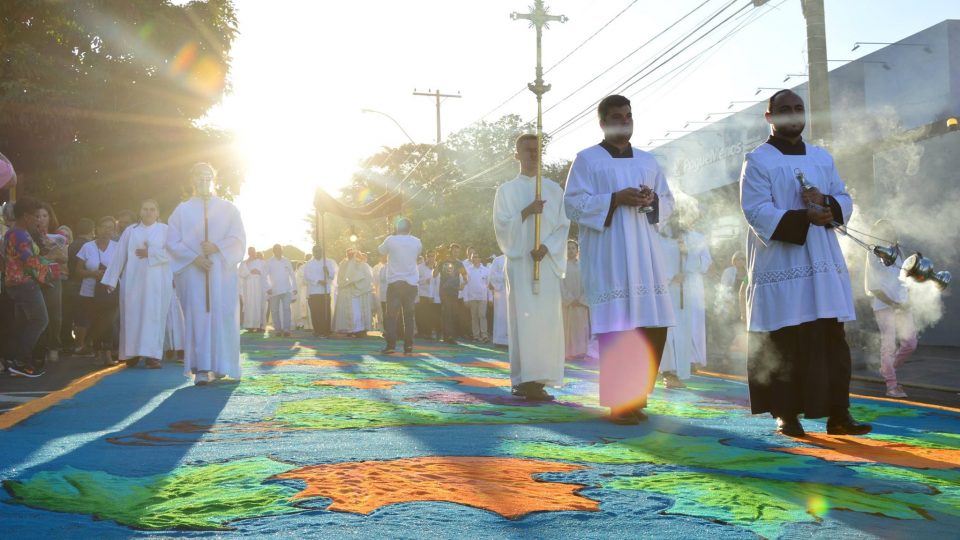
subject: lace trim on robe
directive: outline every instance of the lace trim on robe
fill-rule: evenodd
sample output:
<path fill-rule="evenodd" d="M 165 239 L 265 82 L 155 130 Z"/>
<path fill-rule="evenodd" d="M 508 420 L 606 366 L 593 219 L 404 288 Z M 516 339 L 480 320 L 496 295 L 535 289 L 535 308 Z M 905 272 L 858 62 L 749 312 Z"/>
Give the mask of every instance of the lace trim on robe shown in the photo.
<path fill-rule="evenodd" d="M 799 279 L 808 278 L 821 273 L 833 273 L 842 274 L 847 273 L 844 265 L 826 261 L 821 261 L 811 265 L 803 266 L 782 270 L 757 273 L 753 278 L 753 283 L 757 286 L 770 284 Z"/>
<path fill-rule="evenodd" d="M 606 291 L 595 296 L 591 299 L 590 304 L 594 305 L 606 303 L 618 299 L 625 299 L 631 297 L 649 296 L 650 292 L 650 288 L 645 285 L 637 285 L 630 289 L 617 289 Z M 668 285 L 662 284 L 657 284 L 654 288 L 655 295 L 665 295 L 669 294 L 669 289 Z"/>

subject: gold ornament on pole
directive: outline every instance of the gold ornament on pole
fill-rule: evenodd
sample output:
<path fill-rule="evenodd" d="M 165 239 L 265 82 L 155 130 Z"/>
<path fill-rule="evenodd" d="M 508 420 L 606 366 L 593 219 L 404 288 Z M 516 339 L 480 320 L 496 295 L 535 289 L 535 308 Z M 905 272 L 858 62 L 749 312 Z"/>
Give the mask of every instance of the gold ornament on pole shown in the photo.
<path fill-rule="evenodd" d="M 530 21 L 530 25 L 536 29 L 536 80 L 532 83 L 528 83 L 528 89 L 535 94 L 537 101 L 537 140 L 538 146 L 537 169 L 535 188 L 535 200 L 540 201 L 542 194 L 542 162 L 543 140 L 542 117 L 542 96 L 552 87 L 543 81 L 542 54 L 542 30 L 549 27 L 549 22 L 556 21 L 563 23 L 569 19 L 563 15 L 550 15 L 542 0 L 535 0 L 534 5 L 530 7 L 530 13 L 522 14 L 513 11 L 510 19 L 517 20 L 521 19 Z M 535 250 L 539 249 L 541 244 L 541 213 L 536 213 L 535 218 Z M 540 266 L 540 261 L 534 260 L 533 290 L 534 294 L 539 294 Z"/>

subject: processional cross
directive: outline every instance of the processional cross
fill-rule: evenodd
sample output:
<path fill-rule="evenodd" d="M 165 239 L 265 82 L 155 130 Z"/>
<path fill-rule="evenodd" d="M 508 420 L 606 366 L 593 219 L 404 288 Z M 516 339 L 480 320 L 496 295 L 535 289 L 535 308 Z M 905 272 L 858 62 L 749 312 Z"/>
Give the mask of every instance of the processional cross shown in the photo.
<path fill-rule="evenodd" d="M 542 117 L 542 95 L 550 90 L 551 86 L 543 82 L 543 71 L 541 58 L 542 54 L 542 30 L 549 27 L 549 23 L 553 21 L 565 22 L 569 19 L 563 15 L 551 15 L 542 0 L 535 0 L 534 5 L 530 7 L 530 13 L 522 14 L 514 11 L 511 15 L 511 19 L 516 20 L 521 19 L 530 21 L 530 25 L 536 29 L 536 80 L 532 83 L 528 83 L 528 89 L 535 94 L 537 101 L 537 170 L 535 188 L 535 200 L 540 201 L 542 194 L 542 160 L 543 140 Z M 535 234 L 534 249 L 539 249 L 541 242 L 541 214 L 535 214 Z M 534 261 L 533 292 L 539 294 L 540 284 L 540 261 Z"/>

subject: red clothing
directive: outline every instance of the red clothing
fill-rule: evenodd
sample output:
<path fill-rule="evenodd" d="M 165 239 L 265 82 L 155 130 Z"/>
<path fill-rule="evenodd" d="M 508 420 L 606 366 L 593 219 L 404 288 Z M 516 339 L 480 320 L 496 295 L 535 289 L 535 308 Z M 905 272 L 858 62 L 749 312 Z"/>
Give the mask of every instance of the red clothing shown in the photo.
<path fill-rule="evenodd" d="M 33 240 L 27 231 L 19 228 L 12 228 L 4 235 L 4 257 L 5 261 L 4 286 L 11 287 L 26 284 L 32 281 L 44 284 L 55 278 L 51 271 L 49 262 L 39 255 L 39 247 Z"/>

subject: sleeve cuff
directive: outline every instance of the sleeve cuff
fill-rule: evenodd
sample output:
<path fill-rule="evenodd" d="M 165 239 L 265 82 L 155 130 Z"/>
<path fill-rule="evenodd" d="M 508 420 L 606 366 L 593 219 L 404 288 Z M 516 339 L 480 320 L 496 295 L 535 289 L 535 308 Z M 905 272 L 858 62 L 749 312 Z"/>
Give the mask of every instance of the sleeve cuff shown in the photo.
<path fill-rule="evenodd" d="M 839 204 L 834 197 L 829 196 L 825 196 L 826 201 L 831 211 L 833 217 L 833 221 L 840 225 L 844 224 L 843 214 L 842 209 Z M 829 224 L 825 226 L 830 229 L 833 225 Z"/>
<path fill-rule="evenodd" d="M 648 213 L 646 216 L 649 224 L 657 224 L 659 221 L 659 195 L 656 193 L 654 193 L 654 200 L 652 204 L 653 211 Z"/>
<path fill-rule="evenodd" d="M 616 193 L 611 194 L 609 209 L 608 213 L 605 219 L 604 224 L 604 229 L 610 226 L 612 222 L 613 215 L 616 208 L 615 199 Z"/>
<path fill-rule="evenodd" d="M 771 237 L 772 240 L 780 241 L 797 245 L 804 245 L 806 240 L 807 234 L 810 224 L 806 210 L 789 210 L 784 214 Z"/>

